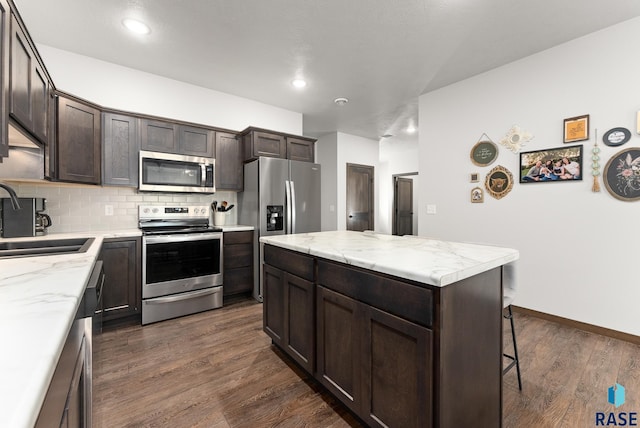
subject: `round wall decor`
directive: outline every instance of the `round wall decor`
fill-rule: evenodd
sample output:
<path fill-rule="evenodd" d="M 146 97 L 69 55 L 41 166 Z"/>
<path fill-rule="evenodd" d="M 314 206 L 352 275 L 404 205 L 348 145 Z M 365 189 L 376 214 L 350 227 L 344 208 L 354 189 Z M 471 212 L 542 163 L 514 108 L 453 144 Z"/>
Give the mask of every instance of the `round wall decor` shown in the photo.
<path fill-rule="evenodd" d="M 498 153 L 498 147 L 491 141 L 484 140 L 476 143 L 471 150 L 470 156 L 471 160 L 475 165 L 480 166 L 487 166 L 494 162 L 497 157 Z"/>
<path fill-rule="evenodd" d="M 625 201 L 633 201 L 640 200 L 640 147 L 633 147 L 620 151 L 610 158 L 605 167 L 603 173 L 603 179 L 606 189 L 616 198 Z"/>
<path fill-rule="evenodd" d="M 605 145 L 612 146 L 619 146 L 629 141 L 631 137 L 631 133 L 628 129 L 621 127 L 612 128 L 603 135 L 603 141 Z"/>
<path fill-rule="evenodd" d="M 510 171 L 501 166 L 496 166 L 487 174 L 485 182 L 485 187 L 490 195 L 497 199 L 500 199 L 508 194 L 513 187 L 513 177 Z"/>

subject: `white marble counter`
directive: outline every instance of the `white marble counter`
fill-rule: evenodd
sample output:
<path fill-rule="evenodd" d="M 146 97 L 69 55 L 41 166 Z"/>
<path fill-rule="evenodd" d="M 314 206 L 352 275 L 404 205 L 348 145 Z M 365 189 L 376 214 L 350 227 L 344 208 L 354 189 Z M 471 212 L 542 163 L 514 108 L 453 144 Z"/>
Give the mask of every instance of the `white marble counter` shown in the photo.
<path fill-rule="evenodd" d="M 223 232 L 227 232 L 246 231 L 253 231 L 255 228 L 253 226 L 239 225 L 224 225 L 226 226 L 221 226 L 223 230 Z"/>
<path fill-rule="evenodd" d="M 0 396 L 0 425 L 14 428 L 33 427 L 36 420 L 83 293 L 104 238 L 139 236 L 140 230 L 130 230 L 55 234 L 39 237 L 0 239 L 0 242 L 91 237 L 96 238 L 86 253 L 0 259 Z"/>
<path fill-rule="evenodd" d="M 401 237 L 370 232 L 331 231 L 312 233 L 261 237 L 260 242 L 367 269 L 435 286 L 445 286 L 519 259 L 519 252 L 515 249 L 486 245 L 443 241 L 421 237 L 409 236 Z"/>

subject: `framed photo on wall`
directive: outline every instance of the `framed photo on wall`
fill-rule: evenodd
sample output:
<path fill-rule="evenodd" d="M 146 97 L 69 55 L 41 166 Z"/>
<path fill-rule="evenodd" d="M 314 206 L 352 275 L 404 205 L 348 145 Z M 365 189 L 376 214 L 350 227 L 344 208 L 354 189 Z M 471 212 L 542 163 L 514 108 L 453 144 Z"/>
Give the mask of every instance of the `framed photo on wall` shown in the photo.
<path fill-rule="evenodd" d="M 583 115 L 570 118 L 564 119 L 564 143 L 570 143 L 587 140 L 589 139 L 589 115 Z"/>
<path fill-rule="evenodd" d="M 519 174 L 520 178 L 519 183 L 532 183 L 582 180 L 582 157 L 583 145 L 562 147 L 520 153 L 520 167 Z"/>

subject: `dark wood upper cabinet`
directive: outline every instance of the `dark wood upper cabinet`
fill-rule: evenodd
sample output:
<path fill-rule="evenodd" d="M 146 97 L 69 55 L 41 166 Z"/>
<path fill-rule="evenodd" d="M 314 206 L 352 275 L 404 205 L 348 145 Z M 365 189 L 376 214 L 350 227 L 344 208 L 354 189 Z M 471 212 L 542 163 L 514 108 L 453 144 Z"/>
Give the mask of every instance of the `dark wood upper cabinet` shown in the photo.
<path fill-rule="evenodd" d="M 11 44 L 10 67 L 11 71 L 10 84 L 10 116 L 37 139 L 44 144 L 48 144 L 49 79 L 38 62 L 37 55 L 28 38 L 15 17 L 12 14 L 11 25 Z"/>
<path fill-rule="evenodd" d="M 222 190 L 243 191 L 243 167 L 242 148 L 237 135 L 228 133 L 216 132 L 215 155 L 216 160 L 215 167 L 215 181 L 216 189 Z"/>
<path fill-rule="evenodd" d="M 285 136 L 273 133 L 258 131 L 250 131 L 243 135 L 243 140 L 245 160 L 252 160 L 262 156 L 267 157 L 286 158 L 286 138 Z"/>
<path fill-rule="evenodd" d="M 96 184 L 101 184 L 101 111 L 90 105 L 64 97 L 59 96 L 57 111 L 58 118 L 57 123 L 57 177 L 52 178 L 62 181 Z"/>
<path fill-rule="evenodd" d="M 108 185 L 138 187 L 139 154 L 140 142 L 138 130 L 138 119 L 134 117 L 119 114 L 109 113 L 103 114 L 103 139 L 102 143 L 103 157 L 103 172 L 102 183 Z"/>
<path fill-rule="evenodd" d="M 244 152 L 244 161 L 250 161 L 261 157 L 271 157 L 310 162 L 315 162 L 314 144 L 316 140 L 310 138 L 294 136 L 256 128 L 248 128 L 242 132 L 242 137 Z"/>
<path fill-rule="evenodd" d="M 0 160 L 4 157 L 8 156 L 8 120 L 9 92 L 9 78 L 10 38 L 10 23 L 11 15 L 9 7 L 5 0 L 0 0 Z"/>
<path fill-rule="evenodd" d="M 174 123 L 154 120 L 142 119 L 141 121 L 140 134 L 141 137 L 140 144 L 141 149 L 151 151 L 171 153 L 177 153 L 178 139 L 178 125 Z"/>
<path fill-rule="evenodd" d="M 179 131 L 179 135 L 177 149 L 177 153 L 187 155 L 207 157 L 211 158 L 214 157 L 215 149 L 215 132 L 212 130 L 203 128 L 180 125 L 178 129 Z"/>
<path fill-rule="evenodd" d="M 311 162 L 315 161 L 314 145 L 315 141 L 314 139 L 305 139 L 301 138 L 287 137 L 286 140 L 286 145 L 287 159 L 300 161 Z"/>

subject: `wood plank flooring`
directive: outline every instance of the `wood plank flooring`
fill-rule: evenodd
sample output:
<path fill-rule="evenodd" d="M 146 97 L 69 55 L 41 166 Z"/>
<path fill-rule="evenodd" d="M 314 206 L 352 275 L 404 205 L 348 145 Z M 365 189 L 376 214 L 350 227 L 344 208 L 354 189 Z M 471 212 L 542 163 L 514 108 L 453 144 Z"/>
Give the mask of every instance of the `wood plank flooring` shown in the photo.
<path fill-rule="evenodd" d="M 249 300 L 232 304 L 220 309 L 146 326 L 131 326 L 105 332 L 94 338 L 94 427 L 216 427 L 361 427 L 360 423 L 340 404 L 293 364 L 287 362 L 262 331 L 262 305 Z M 619 411 L 640 411 L 640 346 L 577 330 L 527 315 L 514 313 L 523 379 L 523 392 L 518 392 L 515 368 L 504 377 L 503 419 L 505 427 L 586 427 L 595 425 L 595 412 L 614 410 L 607 402 L 607 388 L 615 382 L 625 385 L 628 400 Z M 510 333 L 505 323 L 505 346 L 510 350 Z"/>

